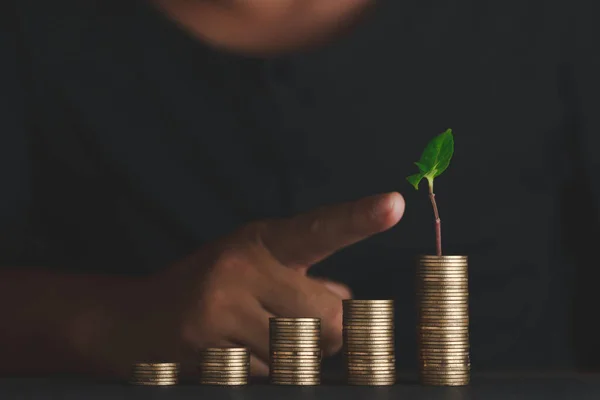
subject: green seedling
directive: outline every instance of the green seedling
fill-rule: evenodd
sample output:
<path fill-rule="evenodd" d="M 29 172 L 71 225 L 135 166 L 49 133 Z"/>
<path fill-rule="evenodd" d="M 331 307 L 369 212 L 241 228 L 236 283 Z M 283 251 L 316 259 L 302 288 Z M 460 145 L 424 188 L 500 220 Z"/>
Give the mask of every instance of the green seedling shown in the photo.
<path fill-rule="evenodd" d="M 441 222 L 435 198 L 434 189 L 434 179 L 443 173 L 448 167 L 454 151 L 454 140 L 452 130 L 448 130 L 437 136 L 429 142 L 422 154 L 420 160 L 414 164 L 419 168 L 419 173 L 407 177 L 408 182 L 417 190 L 422 179 L 427 179 L 429 186 L 429 195 L 433 208 L 435 220 L 436 244 L 436 252 L 437 256 L 442 256 L 441 226 Z"/>

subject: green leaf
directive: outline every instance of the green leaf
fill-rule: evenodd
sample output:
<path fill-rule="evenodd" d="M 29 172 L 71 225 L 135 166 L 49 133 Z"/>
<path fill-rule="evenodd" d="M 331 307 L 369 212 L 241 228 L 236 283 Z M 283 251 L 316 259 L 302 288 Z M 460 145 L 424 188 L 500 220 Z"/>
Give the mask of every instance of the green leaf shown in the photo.
<path fill-rule="evenodd" d="M 418 190 L 418 186 L 420 182 L 424 177 L 425 176 L 421 173 L 413 175 L 407 177 L 408 182 L 412 185 Z"/>
<path fill-rule="evenodd" d="M 424 178 L 428 179 L 431 191 L 433 187 L 433 180 L 444 172 L 449 166 L 454 150 L 454 140 L 452 130 L 448 130 L 437 136 L 429 142 L 422 154 L 420 160 L 414 164 L 419 168 L 419 173 L 408 177 L 407 179 L 417 190 L 420 181 Z"/>

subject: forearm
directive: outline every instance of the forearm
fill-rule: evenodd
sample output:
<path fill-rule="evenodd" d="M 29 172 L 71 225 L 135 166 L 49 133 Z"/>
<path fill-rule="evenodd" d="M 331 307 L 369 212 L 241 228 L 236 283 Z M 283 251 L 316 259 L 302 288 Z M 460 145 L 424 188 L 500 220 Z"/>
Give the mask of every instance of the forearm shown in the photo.
<path fill-rule="evenodd" d="M 41 270 L 0 270 L 0 375 L 16 374 L 21 375 L 62 373 L 106 374 L 111 367 L 106 360 L 111 359 L 103 354 L 103 348 L 114 338 L 116 326 L 122 319 L 119 303 L 125 301 L 129 289 L 133 289 L 139 283 L 133 279 L 120 277 L 64 274 Z"/>

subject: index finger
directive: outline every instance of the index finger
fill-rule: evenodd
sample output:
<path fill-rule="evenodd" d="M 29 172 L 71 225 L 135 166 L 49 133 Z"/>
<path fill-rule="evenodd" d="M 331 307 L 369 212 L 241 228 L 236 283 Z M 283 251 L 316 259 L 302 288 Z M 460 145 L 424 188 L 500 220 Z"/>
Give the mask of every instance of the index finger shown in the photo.
<path fill-rule="evenodd" d="M 321 207 L 312 211 L 291 218 L 268 221 L 262 226 L 260 236 L 265 247 L 278 261 L 284 265 L 292 267 L 307 267 L 320 261 L 341 249 L 371 236 L 389 229 L 398 223 L 404 213 L 405 205 L 403 197 L 397 192 L 373 196 L 351 202 Z"/>

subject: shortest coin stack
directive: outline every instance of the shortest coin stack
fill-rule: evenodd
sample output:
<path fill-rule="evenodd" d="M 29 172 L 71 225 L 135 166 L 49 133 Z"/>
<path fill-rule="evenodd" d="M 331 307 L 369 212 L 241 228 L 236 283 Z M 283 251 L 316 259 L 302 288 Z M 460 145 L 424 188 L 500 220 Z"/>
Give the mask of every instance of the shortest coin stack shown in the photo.
<path fill-rule="evenodd" d="M 250 364 L 250 354 L 248 348 L 208 348 L 200 351 L 198 368 L 200 373 L 200 384 L 207 385 L 239 386 L 248 384 L 248 379 Z"/>
<path fill-rule="evenodd" d="M 134 385 L 153 386 L 166 386 L 175 385 L 178 383 L 179 369 L 179 363 L 138 363 L 133 365 L 130 379 L 130 383 Z"/>
<path fill-rule="evenodd" d="M 270 380 L 273 385 L 319 385 L 321 381 L 321 361 L 322 357 L 320 336 L 321 332 L 320 318 L 270 318 Z"/>
<path fill-rule="evenodd" d="M 344 354 L 346 361 L 346 375 L 348 384 L 353 385 L 381 386 L 394 384 L 396 380 L 395 361 L 394 316 L 394 307 L 393 300 L 343 300 L 343 326 Z"/>

